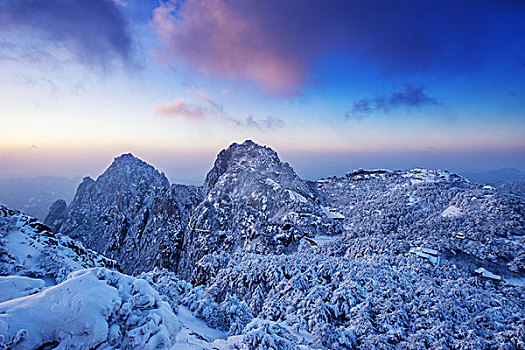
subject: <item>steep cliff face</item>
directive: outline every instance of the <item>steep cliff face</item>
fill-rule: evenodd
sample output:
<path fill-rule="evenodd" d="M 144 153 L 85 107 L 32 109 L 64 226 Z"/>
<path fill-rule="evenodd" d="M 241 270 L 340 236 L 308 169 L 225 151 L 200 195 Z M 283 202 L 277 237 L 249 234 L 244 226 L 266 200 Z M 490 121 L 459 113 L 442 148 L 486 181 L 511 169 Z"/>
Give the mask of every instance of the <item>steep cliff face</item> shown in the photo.
<path fill-rule="evenodd" d="M 44 220 L 44 224 L 48 226 L 55 232 L 59 232 L 60 229 L 63 223 L 67 220 L 68 216 L 68 207 L 66 201 L 62 199 L 59 199 L 52 204 L 47 215 Z"/>
<path fill-rule="evenodd" d="M 55 232 L 61 232 L 81 241 L 91 248 L 118 261 L 125 272 L 134 273 L 152 269 L 156 262 L 162 265 L 170 263 L 165 258 L 173 248 L 166 242 L 176 241 L 176 237 L 183 231 L 188 214 L 181 214 L 181 209 L 186 210 L 199 200 L 200 190 L 194 187 L 182 188 L 180 186 L 170 189 L 168 181 L 164 175 L 151 166 L 130 154 L 125 154 L 116 158 L 111 165 L 96 181 L 88 177 L 84 179 L 66 213 L 61 211 L 63 206 L 58 203 L 51 209 L 47 222 Z M 191 198 L 178 198 L 179 194 Z"/>
<path fill-rule="evenodd" d="M 220 152 L 211 171 L 207 175 L 204 186 L 207 195 L 191 217 L 186 232 L 180 268 L 181 275 L 186 277 L 199 273 L 194 271 L 196 262 L 205 255 L 215 252 L 232 251 L 254 252 L 264 254 L 271 253 L 288 253 L 296 250 L 300 240 L 305 236 L 310 237 L 321 234 L 325 235 L 337 233 L 339 229 L 338 223 L 327 216 L 315 194 L 305 182 L 301 180 L 289 165 L 280 161 L 275 151 L 248 140 L 242 144 L 233 144 L 227 149 Z M 195 282 L 200 283 L 199 277 L 195 277 Z"/>

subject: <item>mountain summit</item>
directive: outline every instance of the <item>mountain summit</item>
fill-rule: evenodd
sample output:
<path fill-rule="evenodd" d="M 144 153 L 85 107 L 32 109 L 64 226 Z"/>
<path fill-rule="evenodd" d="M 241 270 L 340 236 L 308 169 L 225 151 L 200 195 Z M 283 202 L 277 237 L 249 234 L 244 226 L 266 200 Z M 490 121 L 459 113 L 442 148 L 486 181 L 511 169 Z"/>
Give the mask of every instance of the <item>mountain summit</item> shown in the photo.
<path fill-rule="evenodd" d="M 251 168 L 255 168 L 263 170 L 272 164 L 280 164 L 280 161 L 276 152 L 268 147 L 259 145 L 251 140 L 247 140 L 241 144 L 234 143 L 219 153 L 213 167 L 209 172 L 206 177 L 204 185 L 207 192 L 214 187 L 219 178 L 225 173 L 235 167 Z"/>
<path fill-rule="evenodd" d="M 324 211 L 318 198 L 305 181 L 301 180 L 289 164 L 281 162 L 276 152 L 271 149 L 248 140 L 241 144 L 234 144 L 219 153 L 213 167 L 207 175 L 204 186 L 206 198 L 196 209 L 189 222 L 184 242 L 181 274 L 191 274 L 198 260 L 202 257 L 214 251 L 238 251 L 262 253 L 281 253 L 295 251 L 303 237 L 313 237 L 320 234 L 327 235 L 339 232 L 339 224 Z M 204 280 L 194 280 L 199 284 Z"/>
<path fill-rule="evenodd" d="M 171 189 L 167 178 L 152 166 L 130 154 L 123 154 L 115 159 L 105 172 L 95 180 L 86 177 L 80 185 L 70 206 L 66 210 L 62 202 L 53 205 L 46 222 L 55 232 L 61 232 L 81 241 L 89 247 L 121 262 L 124 271 L 133 273 L 151 269 L 157 262 L 166 260 L 165 255 L 171 250 L 165 248 L 170 241 L 176 241 L 175 236 L 182 232 L 188 215 L 182 215 L 179 206 L 183 206 L 185 211 L 198 204 L 200 200 L 200 190 L 192 186 L 175 185 Z"/>
<path fill-rule="evenodd" d="M 129 153 L 127 153 L 115 158 L 112 163 L 105 172 L 98 177 L 97 182 L 104 186 L 116 186 L 114 190 L 129 190 L 134 187 L 140 186 L 141 183 L 145 183 L 148 186 L 158 188 L 169 187 L 169 182 L 163 173 L 160 172 L 147 163 Z"/>

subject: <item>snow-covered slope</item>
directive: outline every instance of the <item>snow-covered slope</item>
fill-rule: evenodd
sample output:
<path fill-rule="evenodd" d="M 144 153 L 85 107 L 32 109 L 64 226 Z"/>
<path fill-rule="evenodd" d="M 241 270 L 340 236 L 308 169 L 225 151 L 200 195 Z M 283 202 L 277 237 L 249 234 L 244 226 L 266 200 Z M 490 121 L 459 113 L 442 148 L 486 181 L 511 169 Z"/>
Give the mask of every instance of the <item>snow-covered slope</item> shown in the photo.
<path fill-rule="evenodd" d="M 330 254 L 344 255 L 359 260 L 375 259 L 379 256 L 406 254 L 410 248 L 419 246 L 438 250 L 444 259 L 449 259 L 473 272 L 477 267 L 482 266 L 510 276 L 525 273 L 525 200 L 503 193 L 491 187 L 472 183 L 457 175 L 444 171 L 415 169 L 410 171 L 358 170 L 341 177 L 335 177 L 317 181 L 316 186 L 323 203 L 344 215 L 344 235 L 324 250 Z"/>
<path fill-rule="evenodd" d="M 18 275 L 44 278 L 49 283 L 59 282 L 65 279 L 71 272 L 79 269 L 98 266 L 116 268 L 115 261 L 108 259 L 66 236 L 52 233 L 47 226 L 40 223 L 37 219 L 29 217 L 16 210 L 0 206 L 0 275 Z"/>
<path fill-rule="evenodd" d="M 85 248 L 81 244 L 65 236 L 52 234 L 46 226 L 16 210 L 0 207 L 0 224 L 2 259 L 0 274 L 0 349 L 194 349 L 208 349 L 212 350 L 268 348 L 268 343 L 280 347 L 294 345 L 298 335 L 287 329 L 285 324 L 254 319 L 248 306 L 235 296 L 226 296 L 221 303 L 201 287 L 195 288 L 190 284 L 180 279 L 172 272 L 158 269 L 133 277 L 115 271 L 115 262 Z M 107 266 L 94 268 L 84 269 L 90 266 Z M 179 200 L 183 201 L 184 195 L 180 193 Z M 186 191 L 186 187 L 177 190 Z"/>
<path fill-rule="evenodd" d="M 344 349 L 423 349 L 427 348 L 450 349 L 481 349 L 498 348 L 519 349 L 525 341 L 525 288 L 478 277 L 453 265 L 436 266 L 413 255 L 378 257 L 377 261 L 360 262 L 350 258 L 336 257 L 313 251 L 294 255 L 220 254 L 215 257 L 217 262 L 206 289 L 212 295 L 219 301 L 231 294 L 246 302 L 255 317 L 285 324 L 294 330 L 303 331 L 311 337 L 303 337 L 312 348 Z"/>

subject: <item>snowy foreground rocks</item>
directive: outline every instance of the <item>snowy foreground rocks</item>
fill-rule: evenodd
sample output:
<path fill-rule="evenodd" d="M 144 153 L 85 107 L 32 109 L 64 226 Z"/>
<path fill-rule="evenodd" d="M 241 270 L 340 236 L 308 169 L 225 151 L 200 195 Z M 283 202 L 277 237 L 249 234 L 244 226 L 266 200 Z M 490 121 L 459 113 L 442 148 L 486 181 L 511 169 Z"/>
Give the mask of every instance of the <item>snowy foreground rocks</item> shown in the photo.
<path fill-rule="evenodd" d="M 74 272 L 64 282 L 32 295 L 0 303 L 0 348 L 35 349 L 45 344 L 65 349 L 104 348 L 121 349 L 148 349 L 169 348 L 174 342 L 176 336 L 182 327 L 168 304 L 162 300 L 157 292 L 145 281 L 102 268 L 94 268 Z"/>

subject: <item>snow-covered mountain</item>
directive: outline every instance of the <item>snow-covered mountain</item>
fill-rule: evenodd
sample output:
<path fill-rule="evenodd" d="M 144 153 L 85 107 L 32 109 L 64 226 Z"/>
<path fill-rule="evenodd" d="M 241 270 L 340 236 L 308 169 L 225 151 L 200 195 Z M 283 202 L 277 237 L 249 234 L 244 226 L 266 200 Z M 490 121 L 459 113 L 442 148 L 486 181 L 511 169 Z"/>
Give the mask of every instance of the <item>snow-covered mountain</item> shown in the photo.
<path fill-rule="evenodd" d="M 199 271 L 193 271 L 197 261 L 208 254 L 224 251 L 230 252 L 239 251 L 264 254 L 288 253 L 296 251 L 302 238 L 340 233 L 340 224 L 329 216 L 323 209 L 318 198 L 305 181 L 299 178 L 289 164 L 280 161 L 276 152 L 269 148 L 258 145 L 251 141 L 247 141 L 241 144 L 233 144 L 227 149 L 220 152 L 204 183 L 205 198 L 196 208 L 191 217 L 186 232 L 179 274 L 200 284 L 205 276 L 199 276 Z"/>
<path fill-rule="evenodd" d="M 247 141 L 220 152 L 202 187 L 169 185 L 164 176 L 152 167 L 130 155 L 120 156 L 97 180 L 85 179 L 70 206 L 58 201 L 53 207 L 46 221 L 55 231 L 80 239 L 86 246 L 117 260 L 124 270 L 147 281 L 172 308 L 179 319 L 191 314 L 203 320 L 209 328 L 192 336 L 192 327 L 182 327 L 179 338 L 198 348 L 266 349 L 271 348 L 387 349 L 400 348 L 521 348 L 525 342 L 525 200 L 489 186 L 472 183 L 460 176 L 441 170 L 415 169 L 407 171 L 358 169 L 344 176 L 311 181 L 303 180 L 269 148 Z"/>
<path fill-rule="evenodd" d="M 201 201 L 201 189 L 193 186 L 175 185 L 171 187 L 165 176 L 150 165 L 127 153 L 116 158 L 107 170 L 95 180 L 86 176 L 81 183 L 71 204 L 67 208 L 61 200 L 54 203 L 45 221 L 55 232 L 61 232 L 82 242 L 92 249 L 118 261 L 124 272 L 133 273 L 150 270 L 155 266 L 173 267 L 174 255 L 177 249 L 177 242 L 182 240 L 182 233 L 192 209 Z"/>
<path fill-rule="evenodd" d="M 337 246 L 338 254 L 359 260 L 376 259 L 378 255 L 391 255 L 406 254 L 411 247 L 424 247 L 438 251 L 442 260 L 448 259 L 472 272 L 481 266 L 515 278 L 516 273 L 525 273 L 525 203 L 522 199 L 497 190 L 493 187 L 474 184 L 457 175 L 444 171 L 415 169 L 410 171 L 357 170 L 346 175 L 317 181 L 318 192 L 325 204 L 344 215 L 345 233 L 342 238 L 331 243 L 333 247 Z"/>

